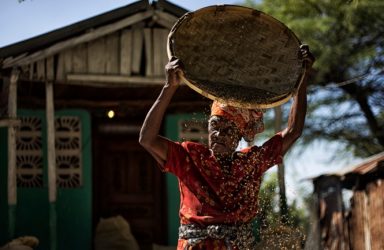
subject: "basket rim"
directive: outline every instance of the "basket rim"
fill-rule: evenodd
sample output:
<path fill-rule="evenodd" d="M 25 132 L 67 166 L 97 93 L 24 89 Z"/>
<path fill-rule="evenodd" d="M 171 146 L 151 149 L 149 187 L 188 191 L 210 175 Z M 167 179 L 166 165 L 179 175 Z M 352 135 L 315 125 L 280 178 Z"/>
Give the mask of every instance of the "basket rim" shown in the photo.
<path fill-rule="evenodd" d="M 204 96 L 213 101 L 217 101 L 234 107 L 250 109 L 266 109 L 271 108 L 282 105 L 283 104 L 287 102 L 291 97 L 295 95 L 302 81 L 304 74 L 301 77 L 301 79 L 297 88 L 295 91 L 276 97 L 274 101 L 270 103 L 253 103 L 237 101 L 229 100 L 220 98 L 205 91 L 198 87 L 194 84 L 182 74 L 178 75 L 184 83 L 189 87 L 195 91 L 203 96 Z"/>

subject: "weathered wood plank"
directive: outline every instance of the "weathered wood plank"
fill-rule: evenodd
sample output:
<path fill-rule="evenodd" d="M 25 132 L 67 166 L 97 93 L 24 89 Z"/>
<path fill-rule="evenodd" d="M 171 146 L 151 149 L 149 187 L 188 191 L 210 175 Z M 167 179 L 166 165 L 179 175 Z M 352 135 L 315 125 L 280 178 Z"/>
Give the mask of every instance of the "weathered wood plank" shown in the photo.
<path fill-rule="evenodd" d="M 113 75 L 109 75 L 87 74 L 68 74 L 67 77 L 68 84 L 76 85 L 91 86 L 107 87 L 118 86 L 135 86 L 135 85 L 139 86 L 152 85 L 163 85 L 165 80 L 163 77 L 147 77 L 133 76 Z"/>
<path fill-rule="evenodd" d="M 72 68 L 73 72 L 78 73 L 83 73 L 87 72 L 88 61 L 87 54 L 88 56 L 88 52 L 86 44 L 81 44 L 72 49 Z"/>
<path fill-rule="evenodd" d="M 46 85 L 46 109 L 47 131 L 47 145 L 48 153 L 47 151 L 48 175 L 48 180 L 49 202 L 56 202 L 56 196 L 57 192 L 56 187 L 56 164 L 55 141 L 54 108 L 53 82 L 47 80 Z"/>
<path fill-rule="evenodd" d="M 32 80 L 34 79 L 35 75 L 35 63 L 32 63 L 28 66 L 30 67 L 29 72 L 29 79 Z"/>
<path fill-rule="evenodd" d="M 105 54 L 105 72 L 108 74 L 118 74 L 119 72 L 119 50 L 120 52 L 119 43 L 119 35 L 118 33 L 114 33 L 112 34 L 107 36 L 105 41 L 106 45 Z"/>
<path fill-rule="evenodd" d="M 57 176 L 56 157 L 55 138 L 55 121 L 54 100 L 53 81 L 46 81 L 46 111 L 47 133 L 47 153 L 48 175 L 48 190 L 50 206 L 49 214 L 50 228 L 50 243 L 51 249 L 56 250 L 57 248 L 57 221 L 56 208 L 55 204 L 57 197 L 57 186 L 56 182 Z"/>
<path fill-rule="evenodd" d="M 366 195 L 364 195 L 364 210 L 362 211 L 363 215 L 363 232 L 364 230 L 362 237 L 364 237 L 364 243 L 365 241 L 364 248 L 365 249 L 371 249 L 371 235 L 369 225 L 370 224 L 369 217 L 369 208 L 368 199 Z"/>
<path fill-rule="evenodd" d="M 65 79 L 65 64 L 64 60 L 63 53 L 59 53 L 58 58 L 57 66 L 56 71 L 56 80 L 59 81 L 64 81 Z"/>
<path fill-rule="evenodd" d="M 38 80 L 42 80 L 45 79 L 46 76 L 45 71 L 45 59 L 43 59 L 38 61 L 37 62 L 37 78 Z"/>
<path fill-rule="evenodd" d="M 14 63 L 20 60 L 25 59 L 28 55 L 28 53 L 26 52 L 22 54 L 17 56 L 12 56 L 5 58 L 3 62 L 2 61 L 3 67 L 4 68 L 9 68 L 4 66 L 5 65 L 11 65 L 8 67 L 14 66 L 12 65 L 17 65 Z M 28 62 L 27 64 L 29 64 Z"/>
<path fill-rule="evenodd" d="M 105 39 L 104 37 L 96 40 L 88 44 L 88 72 L 91 73 L 96 73 L 100 74 L 105 73 L 105 54 L 106 52 Z"/>
<path fill-rule="evenodd" d="M 0 118 L 7 118 L 9 117 L 8 113 L 9 97 L 9 88 L 10 82 L 9 77 L 3 77 L 3 82 L 0 93 Z"/>
<path fill-rule="evenodd" d="M 121 34 L 120 45 L 120 74 L 125 75 L 131 75 L 131 71 L 132 51 L 133 46 L 132 39 L 132 31 L 129 29 L 124 29 Z"/>
<path fill-rule="evenodd" d="M 176 22 L 178 19 L 178 17 L 171 15 L 163 11 L 159 11 L 157 10 L 156 9 L 155 14 L 157 17 L 156 22 L 169 29 L 170 30 Z"/>
<path fill-rule="evenodd" d="M 88 60 L 87 56 L 88 54 L 87 47 L 85 44 L 81 44 L 72 49 L 72 71 L 76 73 L 82 73 L 87 72 L 88 64 Z"/>
<path fill-rule="evenodd" d="M 73 65 L 72 60 L 72 50 L 70 49 L 60 52 L 58 56 L 58 62 L 56 74 L 56 80 L 59 81 L 65 81 L 67 72 L 68 73 L 73 73 L 72 66 Z"/>
<path fill-rule="evenodd" d="M 19 59 L 15 60 L 11 59 L 6 63 L 3 64 L 3 68 L 8 68 L 14 65 L 22 65 L 30 63 L 55 54 L 61 51 L 75 46 L 82 43 L 88 42 L 116 31 L 124 28 L 141 21 L 153 15 L 154 11 L 152 9 L 147 11 L 138 13 L 121 20 L 115 23 L 103 26 L 99 28 L 95 29 L 77 37 L 69 39 L 51 46 L 46 49 L 36 52 L 28 56 L 24 56 Z"/>
<path fill-rule="evenodd" d="M 69 100 L 61 99 L 55 99 L 55 106 L 64 106 L 70 108 L 76 108 L 80 107 L 85 108 L 112 108 L 123 105 L 126 107 L 132 108 L 133 110 L 137 109 L 141 109 L 146 106 L 147 108 L 151 107 L 153 103 L 153 99 L 133 100 L 128 100 L 124 101 L 120 100 L 105 100 L 93 101 L 82 99 L 73 99 Z M 203 110 L 210 104 L 210 101 L 194 101 L 192 107 L 190 101 L 180 102 L 173 102 L 169 104 L 169 108 L 176 108 L 179 110 L 190 110 L 191 112 L 196 109 Z M 44 104 L 40 99 L 34 102 L 42 105 Z"/>
<path fill-rule="evenodd" d="M 160 51 L 162 51 L 162 58 L 161 56 L 162 64 L 162 71 L 161 75 L 164 76 L 165 76 L 165 72 L 164 68 L 165 66 L 168 62 L 167 44 L 167 43 L 169 32 L 170 31 L 166 29 L 162 29 L 161 31 L 162 35 L 162 48 L 164 48 Z"/>
<path fill-rule="evenodd" d="M 22 122 L 18 119 L 13 118 L 9 119 L 0 119 L 0 127 L 16 126 L 19 126 L 21 123 Z"/>
<path fill-rule="evenodd" d="M 156 28 L 153 30 L 154 48 L 154 63 L 153 61 L 154 67 L 154 75 L 158 76 L 159 75 L 162 73 L 162 67 L 161 63 L 162 51 L 160 51 L 164 48 L 162 48 L 161 35 L 161 30 Z"/>
<path fill-rule="evenodd" d="M 73 58 L 72 60 L 73 55 L 73 51 L 70 49 L 63 51 L 64 66 L 64 70 L 65 74 L 72 73 L 73 71 Z"/>
<path fill-rule="evenodd" d="M 17 167 L 16 166 L 16 126 L 9 126 L 8 129 L 8 177 L 7 181 L 8 181 L 7 185 L 8 189 L 8 205 L 12 206 L 17 204 L 17 190 L 16 171 Z M 16 119 L 17 115 L 17 84 L 20 72 L 16 69 L 13 69 L 9 81 L 9 86 L 8 109 L 8 117 Z"/>
<path fill-rule="evenodd" d="M 322 249 L 346 249 L 347 240 L 343 237 L 345 236 L 344 230 L 343 215 L 344 214 L 343 203 L 341 192 L 341 185 L 339 177 L 333 176 L 328 176 L 316 180 L 315 189 L 318 196 L 320 209 L 318 210 L 321 211 L 319 218 L 320 220 L 320 225 L 321 245 Z"/>
<path fill-rule="evenodd" d="M 55 79 L 55 77 L 54 70 L 55 72 L 54 63 L 54 56 L 51 56 L 46 59 L 46 78 L 51 81 Z"/>
<path fill-rule="evenodd" d="M 384 249 L 384 238 L 382 237 L 384 228 L 384 185 L 382 180 L 378 180 L 378 181 L 368 184 L 368 192 L 367 192 L 369 208 L 369 225 L 371 240 L 371 249 Z"/>
<path fill-rule="evenodd" d="M 145 28 L 144 31 L 145 44 L 146 66 L 146 76 L 153 76 L 153 62 L 154 64 L 153 57 L 153 44 L 152 29 L 150 28 Z"/>
<path fill-rule="evenodd" d="M 9 85 L 8 92 L 9 90 L 8 105 L 8 117 L 15 118 L 17 117 L 17 84 L 19 77 L 20 71 L 17 69 L 13 69 L 11 73 L 11 76 L 9 80 Z"/>
<path fill-rule="evenodd" d="M 164 29 L 159 29 L 155 28 L 153 31 L 154 47 L 154 75 L 159 76 L 165 75 L 164 74 L 164 67 L 166 64 L 168 60 L 166 51 L 167 51 L 166 45 L 167 41 L 168 34 L 168 30 Z"/>
<path fill-rule="evenodd" d="M 157 19 L 156 22 L 157 23 L 162 26 L 166 28 L 171 29 L 173 27 L 174 23 L 172 22 L 168 22 L 167 20 L 161 19 Z"/>
<path fill-rule="evenodd" d="M 353 195 L 351 199 L 351 213 L 349 223 L 349 232 L 351 248 L 357 250 L 365 250 L 364 223 L 365 225 L 364 216 L 364 210 L 366 209 L 365 198 L 365 192 L 356 190 Z"/>
<path fill-rule="evenodd" d="M 133 26 L 132 33 L 133 31 L 133 42 L 132 61 L 132 67 L 131 69 L 133 74 L 139 74 L 140 72 L 142 56 L 143 45 L 144 41 L 143 32 L 143 25 L 137 25 Z"/>

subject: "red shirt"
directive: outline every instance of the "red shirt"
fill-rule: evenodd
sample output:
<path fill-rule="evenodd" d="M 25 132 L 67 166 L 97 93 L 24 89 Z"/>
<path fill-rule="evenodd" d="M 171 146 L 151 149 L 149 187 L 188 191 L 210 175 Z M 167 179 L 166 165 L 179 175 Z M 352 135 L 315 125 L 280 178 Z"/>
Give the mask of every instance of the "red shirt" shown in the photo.
<path fill-rule="evenodd" d="M 192 142 L 187 142 L 179 143 L 170 141 L 168 144 L 168 153 L 167 160 L 162 170 L 176 175 L 179 181 L 180 197 L 181 202 L 179 215 L 181 224 L 187 224 L 192 223 L 200 225 L 244 223 L 249 222 L 254 219 L 257 213 L 258 201 L 258 194 L 261 182 L 261 177 L 266 170 L 282 161 L 282 138 L 279 133 L 260 146 L 254 146 L 247 148 L 235 153 L 230 168 L 230 173 L 223 171 L 212 152 L 204 145 Z M 185 244 L 185 240 L 179 240 L 179 250 Z M 215 249 L 206 247 L 199 248 L 197 247 L 192 249 Z M 220 243 L 216 249 L 226 249 L 220 248 Z"/>

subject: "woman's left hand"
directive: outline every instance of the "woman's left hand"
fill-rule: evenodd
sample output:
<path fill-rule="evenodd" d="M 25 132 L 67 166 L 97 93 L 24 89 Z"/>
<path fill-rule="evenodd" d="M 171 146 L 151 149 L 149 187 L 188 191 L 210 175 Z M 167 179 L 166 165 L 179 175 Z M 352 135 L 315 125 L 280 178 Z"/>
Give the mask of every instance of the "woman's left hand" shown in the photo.
<path fill-rule="evenodd" d="M 309 46 L 305 44 L 301 44 L 303 45 L 300 45 L 300 52 L 303 60 L 305 64 L 306 69 L 310 69 L 315 61 L 315 58 L 311 52 L 310 53 Z"/>

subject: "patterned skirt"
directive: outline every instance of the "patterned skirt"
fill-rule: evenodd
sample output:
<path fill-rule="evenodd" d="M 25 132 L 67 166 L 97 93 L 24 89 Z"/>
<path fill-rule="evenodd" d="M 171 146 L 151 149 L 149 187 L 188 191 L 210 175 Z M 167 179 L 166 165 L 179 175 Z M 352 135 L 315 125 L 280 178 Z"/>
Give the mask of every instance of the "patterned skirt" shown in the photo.
<path fill-rule="evenodd" d="M 253 230 L 252 223 L 246 223 L 248 224 L 230 225 L 224 224 L 210 225 L 206 227 L 202 227 L 194 224 L 189 224 L 181 225 L 179 229 L 179 241 L 178 250 L 198 250 L 202 249 L 213 250 L 251 250 L 255 249 L 255 238 L 253 234 Z"/>

